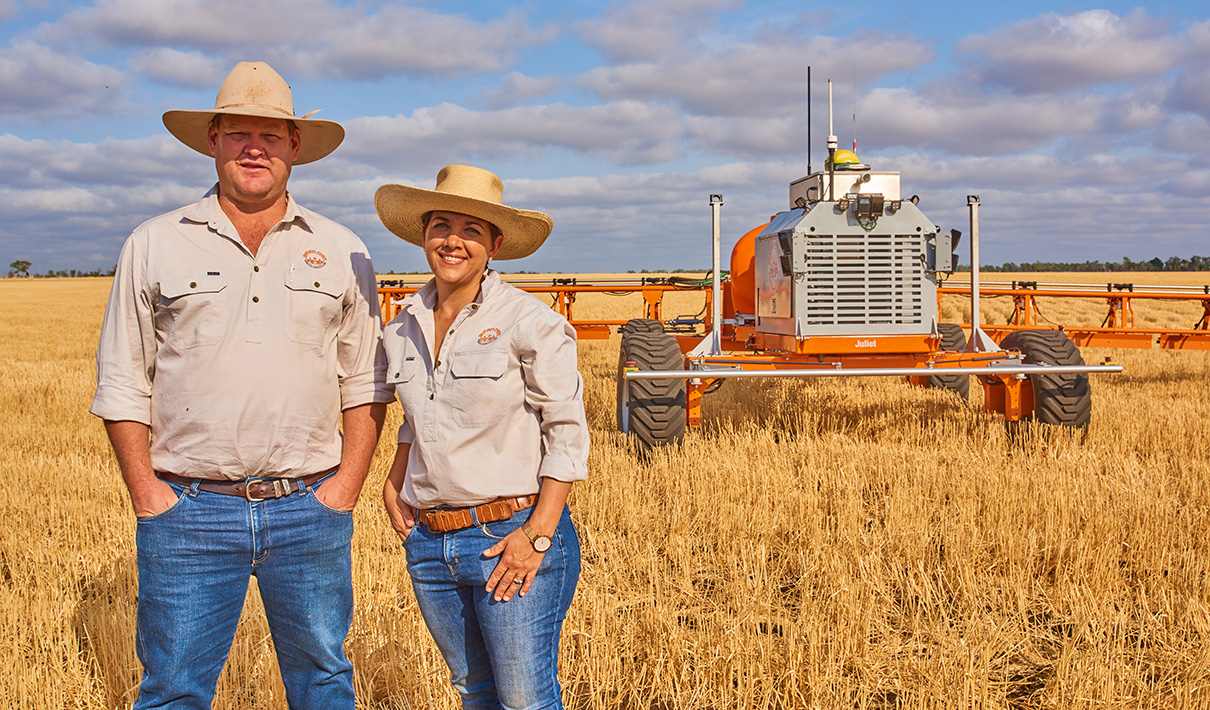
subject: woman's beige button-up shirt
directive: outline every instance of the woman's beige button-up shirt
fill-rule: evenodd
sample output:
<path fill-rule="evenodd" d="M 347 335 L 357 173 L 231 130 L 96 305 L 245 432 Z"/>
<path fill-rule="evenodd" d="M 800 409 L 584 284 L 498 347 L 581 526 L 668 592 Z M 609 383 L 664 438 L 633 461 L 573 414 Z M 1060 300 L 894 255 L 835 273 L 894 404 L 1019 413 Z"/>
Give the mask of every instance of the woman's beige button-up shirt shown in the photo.
<path fill-rule="evenodd" d="M 478 300 L 463 309 L 444 338 L 441 352 L 433 355 L 435 286 L 432 280 L 410 298 L 398 316 L 383 328 L 388 361 L 387 378 L 404 410 L 406 421 L 399 431 L 399 443 L 411 445 L 401 499 L 414 507 L 427 508 L 442 504 L 467 507 L 500 497 L 537 493 L 542 476 L 572 483 L 586 478 L 589 438 L 583 403 L 582 380 L 578 370 L 575 332 L 565 319 L 540 300 L 502 281 L 494 270 L 487 271 Z"/>

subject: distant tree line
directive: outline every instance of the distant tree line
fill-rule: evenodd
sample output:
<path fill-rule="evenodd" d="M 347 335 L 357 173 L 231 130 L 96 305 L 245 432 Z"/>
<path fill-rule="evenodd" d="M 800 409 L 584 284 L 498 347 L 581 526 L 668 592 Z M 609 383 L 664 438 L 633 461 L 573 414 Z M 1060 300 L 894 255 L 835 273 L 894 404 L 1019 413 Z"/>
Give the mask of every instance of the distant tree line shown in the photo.
<path fill-rule="evenodd" d="M 1143 261 L 1136 261 L 1124 256 L 1120 262 L 1087 261 L 1083 262 L 1007 262 L 1001 265 L 983 265 L 980 271 L 989 272 L 1163 272 L 1210 271 L 1210 256 L 1195 256 L 1188 258 L 1174 256 L 1164 260 L 1157 257 Z M 114 276 L 116 267 L 105 270 L 97 269 L 89 271 L 73 269 L 49 270 L 45 273 L 29 273 L 31 262 L 19 260 L 10 264 L 7 277 L 19 276 L 41 278 L 66 277 L 87 277 Z M 627 273 L 708 273 L 710 269 L 691 269 L 679 268 L 672 270 L 642 271 L 628 270 Z M 429 272 L 398 272 L 391 270 L 387 274 L 420 275 Z M 961 264 L 956 269 L 961 272 L 969 272 L 969 265 Z M 507 273 L 524 274 L 537 272 L 517 271 Z"/>
<path fill-rule="evenodd" d="M 1185 258 L 1174 256 L 1164 260 L 1157 257 L 1143 261 L 1136 261 L 1124 256 L 1120 262 L 1085 261 L 1080 263 L 1068 262 L 1025 262 L 1019 263 L 1007 262 L 999 266 L 989 265 L 981 265 L 981 271 L 994 272 L 1117 272 L 1210 271 L 1210 257 L 1196 256 Z M 959 271 L 970 271 L 969 265 L 959 265 Z"/>
<path fill-rule="evenodd" d="M 73 269 L 55 270 L 51 269 L 44 273 L 29 273 L 28 268 L 28 262 L 14 262 L 27 264 L 24 269 L 11 268 L 7 273 L 8 277 L 56 278 L 63 277 L 87 277 L 114 276 L 116 272 L 116 267 L 108 270 L 97 269 L 88 271 Z"/>
<path fill-rule="evenodd" d="M 16 260 L 10 263 L 10 268 L 7 273 L 7 277 L 33 277 L 37 278 L 64 277 L 84 277 L 113 276 L 116 271 L 116 266 L 108 271 L 103 271 L 99 269 L 88 271 L 73 269 L 67 269 L 59 271 L 49 270 L 44 274 L 38 273 L 30 274 L 31 261 L 25 260 Z"/>

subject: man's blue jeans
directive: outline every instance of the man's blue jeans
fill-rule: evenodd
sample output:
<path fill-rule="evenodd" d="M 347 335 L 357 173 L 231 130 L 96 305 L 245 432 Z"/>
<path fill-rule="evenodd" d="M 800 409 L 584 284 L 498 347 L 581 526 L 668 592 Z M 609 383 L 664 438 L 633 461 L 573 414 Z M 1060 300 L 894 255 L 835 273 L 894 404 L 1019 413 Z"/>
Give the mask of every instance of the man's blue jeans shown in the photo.
<path fill-rule="evenodd" d="M 137 654 L 145 669 L 134 708 L 210 708 L 216 684 L 228 656 L 246 596 L 251 574 L 256 576 L 286 690 L 290 709 L 353 709 L 352 667 L 342 647 L 351 625 L 353 603 L 350 550 L 353 515 L 327 508 L 314 495 L 315 488 L 277 499 L 258 502 L 174 485 L 181 498 L 164 513 L 138 520 L 136 537 L 139 579 L 137 614 Z"/>
<path fill-rule="evenodd" d="M 581 566 L 580 543 L 566 506 L 552 541 L 527 595 L 498 602 L 484 588 L 499 558 L 485 558 L 483 552 L 524 523 L 527 513 L 519 513 L 506 520 L 445 533 L 433 533 L 419 523 L 404 541 L 410 575 L 420 611 L 451 672 L 452 683 L 461 696 L 463 708 L 507 708 L 514 710 L 563 707 L 557 673 L 560 632 L 578 581 Z"/>

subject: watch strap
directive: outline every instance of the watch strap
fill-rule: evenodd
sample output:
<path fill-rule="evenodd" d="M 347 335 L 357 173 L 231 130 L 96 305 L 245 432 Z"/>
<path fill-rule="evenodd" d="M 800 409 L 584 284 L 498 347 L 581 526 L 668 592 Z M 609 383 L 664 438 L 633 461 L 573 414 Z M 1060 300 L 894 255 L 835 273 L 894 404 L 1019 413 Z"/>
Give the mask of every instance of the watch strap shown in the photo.
<path fill-rule="evenodd" d="M 535 550 L 539 552 L 544 552 L 551 546 L 551 537 L 538 533 L 527 521 L 522 524 L 521 529 L 530 541 Z M 546 541 L 545 549 L 539 549 L 537 542 L 540 538 Z"/>

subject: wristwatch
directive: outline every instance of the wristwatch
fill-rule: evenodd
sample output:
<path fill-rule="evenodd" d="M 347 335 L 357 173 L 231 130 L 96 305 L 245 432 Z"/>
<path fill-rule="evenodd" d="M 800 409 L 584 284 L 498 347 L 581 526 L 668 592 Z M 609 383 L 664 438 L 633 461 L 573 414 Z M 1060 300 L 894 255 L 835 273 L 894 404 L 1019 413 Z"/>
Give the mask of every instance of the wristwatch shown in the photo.
<path fill-rule="evenodd" d="M 552 546 L 552 539 L 548 536 L 539 534 L 527 521 L 520 527 L 530 541 L 535 551 L 541 553 L 545 553 Z"/>

